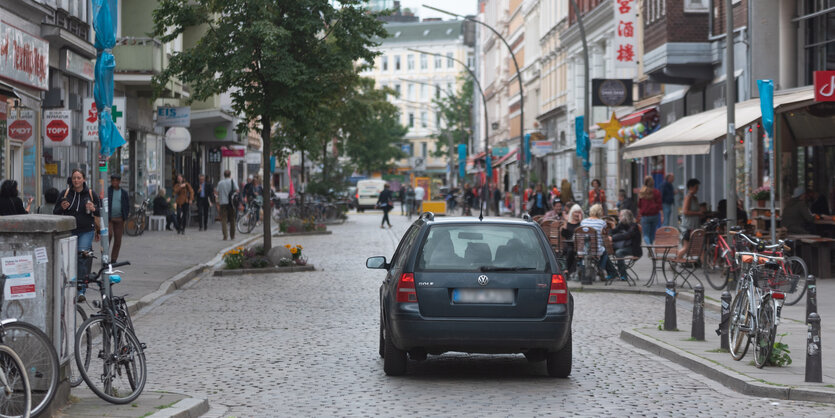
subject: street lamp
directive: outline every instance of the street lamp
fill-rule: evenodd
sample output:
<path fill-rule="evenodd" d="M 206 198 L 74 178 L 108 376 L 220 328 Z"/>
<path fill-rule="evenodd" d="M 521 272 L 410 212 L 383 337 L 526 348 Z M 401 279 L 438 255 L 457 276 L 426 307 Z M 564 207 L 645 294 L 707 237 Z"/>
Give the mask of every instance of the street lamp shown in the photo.
<path fill-rule="evenodd" d="M 422 6 L 429 9 L 455 17 L 463 19 L 483 26 L 490 30 L 494 34 L 504 43 L 510 54 L 515 67 L 518 84 L 520 99 L 520 153 L 524 158 L 525 142 L 524 137 L 525 133 L 524 126 L 524 99 L 522 78 L 519 66 L 513 50 L 505 38 L 495 29 L 491 26 L 483 22 L 467 16 L 464 16 L 424 4 Z M 525 158 L 519 159 L 520 169 L 520 175 L 522 182 L 522 188 L 520 188 L 520 192 L 526 187 L 527 179 L 527 168 L 525 165 Z M 485 140 L 487 133 L 485 129 Z"/>
<path fill-rule="evenodd" d="M 451 60 L 463 66 L 472 78 L 481 95 L 484 109 L 484 129 L 485 163 L 485 169 L 486 167 L 486 159 L 490 158 L 488 138 L 488 115 L 487 110 L 486 97 L 476 75 L 469 67 L 466 63 L 453 57 L 441 55 L 442 54 L 425 51 L 412 48 L 407 48 L 407 50 L 423 54 L 431 55 Z M 491 177 L 491 173 L 487 173 L 487 177 Z"/>
<path fill-rule="evenodd" d="M 584 131 L 586 136 L 589 137 L 590 127 L 590 71 L 588 50 L 588 46 L 582 18 L 576 0 L 570 0 L 574 9 L 583 46 L 584 70 Z M 583 171 L 586 175 L 586 179 L 581 182 L 582 186 L 582 192 L 581 201 L 588 196 L 589 176 L 588 170 L 584 166 Z"/>

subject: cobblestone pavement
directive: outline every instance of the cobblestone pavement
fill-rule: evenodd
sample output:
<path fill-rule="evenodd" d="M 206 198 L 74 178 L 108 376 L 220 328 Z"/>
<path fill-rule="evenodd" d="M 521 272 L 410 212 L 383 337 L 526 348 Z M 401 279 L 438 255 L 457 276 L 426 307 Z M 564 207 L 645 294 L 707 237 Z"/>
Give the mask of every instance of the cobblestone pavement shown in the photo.
<path fill-rule="evenodd" d="M 136 326 L 141 339 L 148 344 L 149 390 L 164 389 L 208 397 L 211 404 L 227 406 L 229 416 L 536 416 L 714 415 L 835 416 L 835 406 L 746 397 L 649 353 L 631 348 L 617 338 L 622 327 L 657 324 L 661 297 L 584 293 L 575 293 L 574 369 L 569 379 L 547 378 L 544 363 L 529 363 L 520 355 L 447 355 L 409 364 L 409 375 L 397 378 L 385 377 L 377 350 L 378 326 L 378 287 L 383 275 L 363 268 L 366 256 L 393 253 L 397 240 L 408 224 L 403 217 L 393 215 L 394 230 L 378 228 L 379 214 L 354 214 L 330 236 L 299 237 L 288 243 L 301 244 L 318 271 L 310 273 L 220 277 L 204 276 L 137 317 Z"/>

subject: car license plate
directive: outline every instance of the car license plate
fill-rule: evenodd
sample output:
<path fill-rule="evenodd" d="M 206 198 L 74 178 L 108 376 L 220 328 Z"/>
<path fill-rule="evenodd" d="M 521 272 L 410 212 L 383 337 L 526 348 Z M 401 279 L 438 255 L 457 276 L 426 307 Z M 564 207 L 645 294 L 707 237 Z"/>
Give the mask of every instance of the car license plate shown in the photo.
<path fill-rule="evenodd" d="M 514 301 L 514 293 L 513 289 L 453 289 L 453 303 L 472 304 L 512 304 Z"/>

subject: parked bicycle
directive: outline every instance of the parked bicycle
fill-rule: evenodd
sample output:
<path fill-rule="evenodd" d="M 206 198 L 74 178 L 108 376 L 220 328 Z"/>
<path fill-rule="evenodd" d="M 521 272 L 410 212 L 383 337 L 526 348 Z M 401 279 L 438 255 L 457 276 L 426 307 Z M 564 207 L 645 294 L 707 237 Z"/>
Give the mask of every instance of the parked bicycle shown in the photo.
<path fill-rule="evenodd" d="M 31 389 L 25 366 L 17 352 L 9 346 L 0 343 L 0 390 L 0 416 L 5 417 L 24 417 L 28 418 L 31 414 Z M 4 288 L 6 279 L 5 275 L 0 274 L 0 289 Z M 0 309 L 2 308 L 4 292 L 0 291 Z"/>
<path fill-rule="evenodd" d="M 84 279 L 88 285 L 96 285 L 101 295 L 100 310 L 84 321 L 77 331 L 75 341 L 75 360 L 80 375 L 94 393 L 106 401 L 116 404 L 126 404 L 136 399 L 143 391 L 147 376 L 147 369 L 144 352 L 146 346 L 138 340 L 135 334 L 132 321 L 124 298 L 112 296 L 112 285 L 121 282 L 122 278 L 114 268 L 131 264 L 128 262 L 120 262 L 112 264 L 108 263 L 97 272 Z"/>
<path fill-rule="evenodd" d="M 55 395 L 58 385 L 58 355 L 49 337 L 39 328 L 32 324 L 13 318 L 8 318 L 0 321 L 0 344 L 10 347 L 13 352 L 17 354 L 23 365 L 24 375 L 17 376 L 11 367 L 13 360 L 10 355 L 4 356 L 9 353 L 4 351 L 3 368 L 8 367 L 7 372 L 12 379 L 7 382 L 6 393 L 12 388 L 16 393 L 23 388 L 21 379 L 25 378 L 31 392 L 29 399 L 32 415 L 36 416 L 47 407 Z M 0 284 L 0 307 L 3 301 L 6 276 L 2 276 Z M 15 401 L 18 405 L 15 410 L 22 411 L 19 406 L 23 400 L 19 399 Z M 24 415 L 21 412 L 10 416 Z M 0 412 L 5 408 L 0 405 Z M 6 399 L 11 402 L 11 397 Z"/>
<path fill-rule="evenodd" d="M 752 238 L 745 234 L 741 233 L 736 233 L 734 239 L 735 242 L 739 242 L 737 248 L 741 248 L 745 246 L 752 248 L 758 253 L 769 256 L 776 257 L 781 280 L 786 282 L 784 284 L 785 304 L 790 306 L 799 302 L 805 294 L 806 290 L 806 279 L 808 274 L 808 270 L 804 261 L 799 257 L 791 255 L 793 241 L 780 241 L 776 244 L 771 245 L 767 245 L 761 240 L 756 238 Z M 742 270 L 739 267 L 737 275 Z"/>
<path fill-rule="evenodd" d="M 125 233 L 131 236 L 137 236 L 142 234 L 147 229 L 148 217 L 148 212 L 151 205 L 151 198 L 147 199 L 144 199 L 135 212 L 129 216 L 125 223 Z M 142 197 L 141 192 L 137 196 Z"/>
<path fill-rule="evenodd" d="M 736 240 L 736 232 L 740 232 L 742 228 L 738 226 L 730 226 L 731 233 L 735 236 L 733 241 L 730 245 L 726 240 L 723 234 L 722 226 L 727 224 L 727 219 L 710 219 L 703 227 L 706 233 L 705 247 L 703 263 L 703 272 L 706 280 L 713 289 L 720 290 L 730 286 L 731 291 L 736 287 L 735 280 L 739 277 L 738 266 L 734 254 L 738 248 L 738 244 Z"/>
<path fill-rule="evenodd" d="M 262 198 L 259 196 L 246 204 L 245 210 L 238 215 L 236 223 L 238 231 L 247 234 L 251 232 L 259 222 Z"/>
<path fill-rule="evenodd" d="M 740 284 L 740 288 L 730 307 L 729 343 L 731 356 L 738 361 L 745 356 L 752 341 L 754 346 L 754 364 L 760 369 L 767 363 L 774 345 L 781 310 L 788 282 L 781 277 L 780 263 L 786 261 L 781 257 L 774 257 L 752 252 L 737 252 L 738 262 L 749 265 Z M 776 245 L 783 245 L 782 241 Z"/>

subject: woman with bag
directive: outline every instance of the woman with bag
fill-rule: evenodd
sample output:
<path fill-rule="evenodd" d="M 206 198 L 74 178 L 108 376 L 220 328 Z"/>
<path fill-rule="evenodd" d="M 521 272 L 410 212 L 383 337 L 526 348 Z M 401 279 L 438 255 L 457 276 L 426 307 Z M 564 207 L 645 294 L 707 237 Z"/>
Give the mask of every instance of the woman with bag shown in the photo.
<path fill-rule="evenodd" d="M 384 190 L 380 193 L 376 206 L 381 209 L 382 209 L 384 214 L 382 219 L 381 226 L 381 230 L 387 223 L 389 228 L 393 227 L 392 226 L 389 219 L 388 213 L 393 207 L 393 197 L 390 188 L 389 184 L 386 183 L 384 186 Z"/>
<path fill-rule="evenodd" d="M 60 197 L 53 210 L 53 214 L 57 215 L 72 216 L 76 219 L 76 228 L 72 230 L 71 234 L 77 237 L 77 252 L 91 251 L 93 241 L 98 242 L 100 238 L 100 227 L 99 220 L 101 204 L 100 199 L 86 185 L 84 173 L 78 169 L 74 169 L 71 173 L 71 177 L 67 181 L 68 187 Z M 79 263 L 79 270 L 86 267 L 87 271 L 78 271 L 78 277 L 84 277 L 89 271 L 89 266 L 85 266 Z M 91 265 L 92 259 L 88 258 L 89 262 Z"/>
<path fill-rule="evenodd" d="M 654 186 L 654 179 L 650 176 L 644 177 L 644 186 L 640 189 L 638 205 L 641 225 L 645 243 L 651 246 L 655 239 L 655 234 L 662 221 L 660 215 L 663 208 L 661 197 L 661 193 Z"/>

